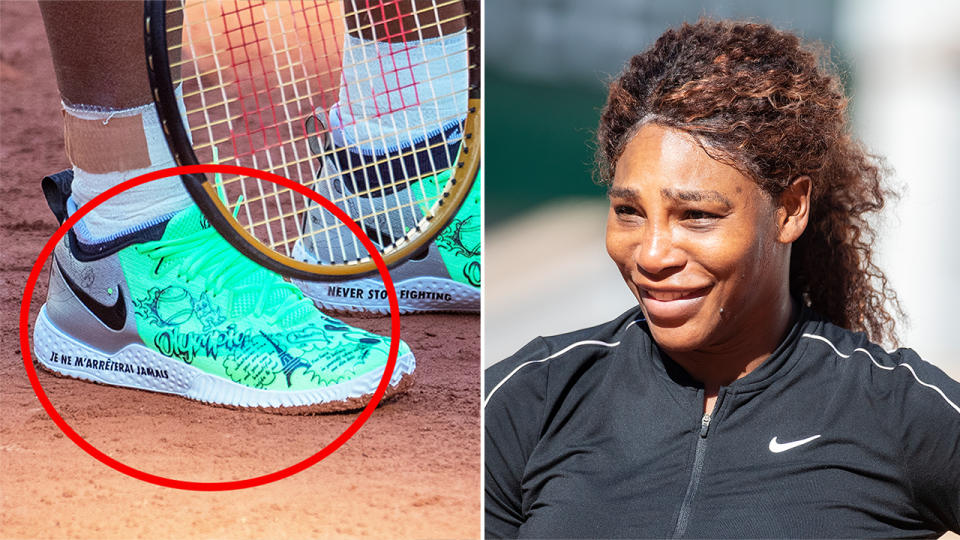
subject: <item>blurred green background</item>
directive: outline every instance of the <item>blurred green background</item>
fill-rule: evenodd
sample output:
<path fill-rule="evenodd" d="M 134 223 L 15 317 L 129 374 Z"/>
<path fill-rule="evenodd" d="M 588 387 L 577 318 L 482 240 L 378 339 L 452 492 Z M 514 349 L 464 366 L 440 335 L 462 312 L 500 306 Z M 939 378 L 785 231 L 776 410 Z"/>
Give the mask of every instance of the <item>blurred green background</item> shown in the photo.
<path fill-rule="evenodd" d="M 486 224 L 494 226 L 550 199 L 582 195 L 602 196 L 605 190 L 592 181 L 593 139 L 605 95 L 602 85 L 570 81 L 560 84 L 519 78 L 490 65 L 485 71 L 485 94 L 486 162 L 496 167 L 497 179 L 486 184 Z"/>

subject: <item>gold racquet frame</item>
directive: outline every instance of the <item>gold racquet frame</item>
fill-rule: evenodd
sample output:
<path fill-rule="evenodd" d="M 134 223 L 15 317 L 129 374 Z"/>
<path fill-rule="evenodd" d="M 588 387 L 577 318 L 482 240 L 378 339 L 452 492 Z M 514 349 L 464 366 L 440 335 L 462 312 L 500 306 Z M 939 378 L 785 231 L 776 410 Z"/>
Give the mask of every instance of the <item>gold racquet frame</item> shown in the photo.
<path fill-rule="evenodd" d="M 427 245 L 451 221 L 465 199 L 479 171 L 482 135 L 481 130 L 479 0 L 463 0 L 469 11 L 467 18 L 467 33 L 470 81 L 468 107 L 459 153 L 452 169 L 451 178 L 426 216 L 393 244 L 380 253 L 388 268 L 398 265 Z M 262 266 L 292 278 L 308 280 L 352 279 L 377 272 L 377 266 L 369 255 L 362 259 L 340 263 L 313 264 L 296 259 L 274 249 L 253 235 L 237 220 L 218 194 L 216 184 L 205 174 L 181 175 L 185 187 L 212 226 L 234 247 Z M 145 3 L 144 23 L 146 59 L 152 94 L 168 144 L 177 164 L 181 166 L 201 164 L 193 150 L 178 108 L 167 53 L 166 2 L 162 0 L 149 0 Z"/>

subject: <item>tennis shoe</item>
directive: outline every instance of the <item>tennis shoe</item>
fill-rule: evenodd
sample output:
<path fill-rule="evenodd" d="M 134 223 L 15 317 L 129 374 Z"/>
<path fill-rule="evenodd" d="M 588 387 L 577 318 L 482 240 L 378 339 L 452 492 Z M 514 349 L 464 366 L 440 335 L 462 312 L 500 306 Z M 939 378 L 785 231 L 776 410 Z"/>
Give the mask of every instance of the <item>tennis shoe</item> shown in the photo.
<path fill-rule="evenodd" d="M 396 291 L 400 313 L 445 312 L 480 312 L 481 247 L 479 203 L 481 186 L 479 176 L 464 203 L 449 225 L 424 250 L 389 271 Z M 294 281 L 322 310 L 355 313 L 389 314 L 390 308 L 386 289 L 379 275 L 359 279 L 335 282 Z M 303 260 L 314 260 L 306 255 Z"/>
<path fill-rule="evenodd" d="M 456 125 L 439 131 L 419 149 L 401 149 L 367 162 L 362 153 L 339 146 L 344 143 L 339 130 L 333 129 L 322 144 L 314 142 L 314 151 L 323 155 L 314 190 L 352 216 L 371 216 L 356 221 L 375 245 L 382 246 L 405 234 L 424 217 L 421 199 L 410 194 L 438 194 L 451 173 L 449 167 L 435 174 L 407 183 L 401 180 L 384 181 L 383 178 L 397 179 L 403 171 L 440 163 L 450 165 L 453 143 L 443 146 L 442 140 L 459 142 Z M 446 228 L 431 242 L 412 257 L 390 270 L 401 313 L 426 312 L 477 312 L 480 308 L 480 266 L 481 248 L 480 203 L 481 183 L 479 174 L 463 204 Z M 388 296 L 381 278 L 375 277 L 333 282 L 294 281 L 321 309 L 340 312 L 388 314 L 390 309 Z M 293 257 L 310 263 L 342 263 L 365 258 L 368 253 L 348 229 L 333 226 L 327 213 L 313 207 L 307 214 L 303 226 L 307 239 L 298 241 L 294 246 Z M 317 112 L 318 123 L 325 126 L 326 116 Z M 373 184 L 391 186 L 386 190 L 370 189 Z M 434 152 L 434 157 L 423 157 L 425 152 Z M 403 160 L 411 161 L 401 166 Z"/>
<path fill-rule="evenodd" d="M 38 362 L 46 369 L 64 375 L 106 384 L 174 394 L 213 404 L 286 413 L 326 412 L 364 407 L 377 388 L 387 363 L 390 340 L 350 326 L 319 311 L 296 287 L 237 252 L 207 222 L 195 205 L 111 238 L 88 242 L 81 222 L 56 245 L 52 258 L 49 293 L 34 328 L 34 346 Z M 62 222 L 76 207 L 69 198 L 71 170 L 44 179 L 44 189 L 51 207 Z M 411 383 L 415 360 L 408 346 L 401 342 L 387 395 L 396 393 Z"/>

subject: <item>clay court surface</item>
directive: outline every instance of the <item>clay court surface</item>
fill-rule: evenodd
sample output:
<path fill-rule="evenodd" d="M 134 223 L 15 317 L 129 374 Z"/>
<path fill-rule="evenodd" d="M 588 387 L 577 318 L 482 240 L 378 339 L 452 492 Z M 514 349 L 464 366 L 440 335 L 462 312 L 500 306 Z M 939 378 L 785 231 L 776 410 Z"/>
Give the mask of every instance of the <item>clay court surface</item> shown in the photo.
<path fill-rule="evenodd" d="M 233 492 L 201 493 L 154 486 L 118 473 L 92 458 L 64 436 L 44 412 L 28 381 L 20 352 L 17 321 L 24 285 L 38 252 L 57 226 L 38 189 L 41 176 L 66 168 L 58 94 L 38 8 L 34 2 L 0 1 L 0 160 L 2 164 L 0 298 L 3 317 L 0 332 L 0 519 L 0 538 L 175 538 L 440 537 L 475 537 L 480 535 L 479 391 L 479 317 L 448 315 L 405 316 L 400 333 L 417 355 L 416 384 L 409 392 L 380 407 L 355 437 L 327 459 L 298 475 L 266 486 Z M 293 464 L 315 453 L 341 433 L 355 418 L 357 413 L 294 417 L 220 409 L 175 397 L 85 383 L 40 372 L 40 381 L 56 408 L 72 427 L 98 448 L 126 464 L 154 474 L 192 481 L 227 481 L 261 475 Z M 345 319 L 352 324 L 383 333 L 390 331 L 387 319 Z M 31 320 L 45 295 L 45 272 L 34 297 Z"/>

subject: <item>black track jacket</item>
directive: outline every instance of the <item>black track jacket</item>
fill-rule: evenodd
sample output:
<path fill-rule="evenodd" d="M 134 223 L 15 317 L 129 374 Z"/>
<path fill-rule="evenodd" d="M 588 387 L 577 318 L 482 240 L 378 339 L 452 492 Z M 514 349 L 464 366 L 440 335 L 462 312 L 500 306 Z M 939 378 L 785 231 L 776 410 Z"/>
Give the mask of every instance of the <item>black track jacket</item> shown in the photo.
<path fill-rule="evenodd" d="M 714 412 L 703 415 L 703 387 L 656 348 L 638 306 L 607 324 L 563 335 L 536 339 L 513 356 L 485 371 L 485 524 L 487 536 L 518 537 L 927 537 L 960 530 L 960 385 L 907 348 L 888 354 L 861 335 L 833 326 L 806 309 L 774 354 L 753 372 L 720 390 Z"/>

